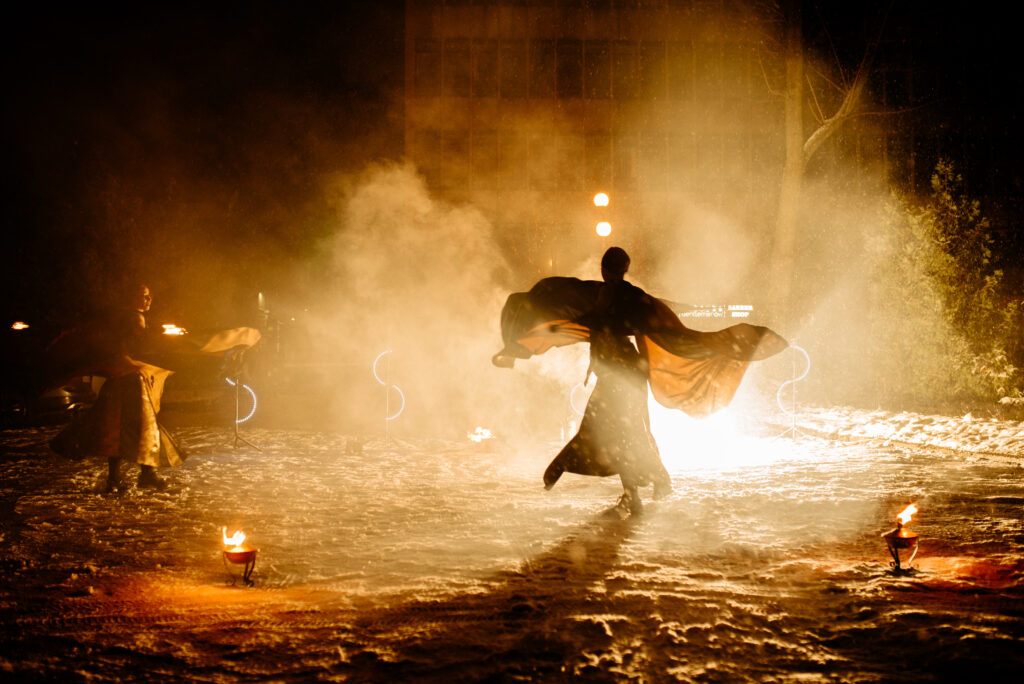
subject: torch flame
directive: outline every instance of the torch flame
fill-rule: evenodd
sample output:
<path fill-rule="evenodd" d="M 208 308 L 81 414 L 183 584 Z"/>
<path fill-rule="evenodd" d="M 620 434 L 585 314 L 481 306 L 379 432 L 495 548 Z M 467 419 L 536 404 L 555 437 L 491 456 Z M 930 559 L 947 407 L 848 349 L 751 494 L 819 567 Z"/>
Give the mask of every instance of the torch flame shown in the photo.
<path fill-rule="evenodd" d="M 226 527 L 222 527 L 222 534 L 223 542 L 226 547 L 232 547 L 236 548 L 241 547 L 247 536 L 243 532 L 239 531 L 234 532 L 232 536 L 228 537 L 226 533 Z"/>
<path fill-rule="evenodd" d="M 904 525 L 911 521 L 912 515 L 919 511 L 916 504 L 911 504 L 898 514 L 897 519 L 900 525 Z"/>
<path fill-rule="evenodd" d="M 468 438 L 473 441 L 478 443 L 483 441 L 483 440 L 492 438 L 493 436 L 492 432 L 488 429 L 478 426 L 474 432 L 467 434 Z"/>

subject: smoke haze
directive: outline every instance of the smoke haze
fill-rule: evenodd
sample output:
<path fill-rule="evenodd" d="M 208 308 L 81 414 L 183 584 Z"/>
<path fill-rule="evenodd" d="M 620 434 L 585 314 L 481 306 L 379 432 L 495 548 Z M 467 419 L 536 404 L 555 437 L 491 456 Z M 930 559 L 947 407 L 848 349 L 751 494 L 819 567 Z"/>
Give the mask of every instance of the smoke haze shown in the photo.
<path fill-rule="evenodd" d="M 497 98 L 473 111 L 451 110 L 452 125 L 471 125 L 493 144 L 468 148 L 447 129 L 402 153 L 402 125 L 411 112 L 404 97 L 398 2 L 347 17 L 331 11 L 304 21 L 261 6 L 245 17 L 221 17 L 175 62 L 172 37 L 126 41 L 94 21 L 85 38 L 66 28 L 34 49 L 52 53 L 53 84 L 29 88 L 32 72 L 16 78 L 26 109 L 17 120 L 14 162 L 25 171 L 16 183 L 39 214 L 11 217 L 45 229 L 20 231 L 11 248 L 36 280 L 11 276 L 9 311 L 30 293 L 65 317 L 102 306 L 127 277 L 146 278 L 154 291 L 153 323 L 176 322 L 195 330 L 262 324 L 256 293 L 268 295 L 272 319 L 282 320 L 281 345 L 295 344 L 290 358 L 293 390 L 315 393 L 325 423 L 342 430 L 380 431 L 384 413 L 400 400 L 373 380 L 372 363 L 386 349 L 388 379 L 405 394 L 406 412 L 391 428 L 456 434 L 479 426 L 542 426 L 551 433 L 564 421 L 569 393 L 586 367 L 579 350 L 560 350 L 507 371 L 492 368 L 489 357 L 500 347 L 499 312 L 505 297 L 550 274 L 597 278 L 600 254 L 610 243 L 624 247 L 633 257 L 630 279 L 659 297 L 692 304 L 753 304 L 752 323 L 778 326 L 766 296 L 782 159 L 780 24 L 770 13 L 735 12 L 697 17 L 687 37 L 696 76 L 685 98 L 582 104 L 567 100 L 548 112 L 527 98 Z M 799 308 L 792 328 L 778 332 L 809 350 L 816 367 L 807 384 L 827 400 L 844 401 L 870 386 L 873 370 L 860 352 L 878 332 L 864 328 L 870 281 L 880 271 L 865 243 L 883 224 L 892 194 L 885 181 L 883 118 L 852 120 L 820 150 L 806 170 L 795 279 Z M 808 66 L 823 113 L 834 107 L 840 94 L 824 86 L 828 76 L 840 84 L 832 57 L 820 53 Z M 605 143 L 623 130 L 643 131 L 619 146 L 630 154 L 616 155 Z M 602 215 L 590 203 L 595 191 L 610 191 L 613 202 Z M 610 219 L 614 233 L 602 241 L 592 230 L 598 217 Z M 73 49 L 89 56 L 87 65 L 63 74 Z M 619 191 L 606 185 L 611 177 L 631 179 Z M 718 328 L 731 321 L 715 319 L 693 325 Z"/>

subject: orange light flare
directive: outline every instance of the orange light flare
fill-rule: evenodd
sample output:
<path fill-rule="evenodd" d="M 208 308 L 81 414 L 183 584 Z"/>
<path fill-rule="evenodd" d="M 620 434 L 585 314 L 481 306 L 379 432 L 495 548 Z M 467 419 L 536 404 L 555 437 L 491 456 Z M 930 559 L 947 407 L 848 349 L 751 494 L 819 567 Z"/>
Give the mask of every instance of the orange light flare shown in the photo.
<path fill-rule="evenodd" d="M 609 204 L 609 197 L 606 193 L 600 192 L 593 197 L 593 202 L 596 207 L 607 207 Z"/>
<path fill-rule="evenodd" d="M 745 433 L 742 424 L 742 407 L 733 405 L 705 418 L 693 418 L 680 411 L 664 407 L 649 394 L 648 402 L 651 429 L 659 448 L 662 460 L 670 472 L 681 472 L 697 470 L 731 473 L 728 477 L 737 477 L 745 468 L 765 466 L 769 464 L 820 458 L 808 450 L 787 440 L 778 440 Z"/>
<path fill-rule="evenodd" d="M 162 325 L 164 335 L 184 335 L 188 332 L 183 328 L 176 325 L 168 323 Z"/>
<path fill-rule="evenodd" d="M 11 329 L 17 331 L 28 329 L 30 326 L 26 323 L 22 321 L 16 321 L 11 324 Z"/>
<path fill-rule="evenodd" d="M 227 536 L 226 531 L 226 527 L 222 527 L 222 533 L 223 543 L 227 551 L 231 552 L 248 550 L 248 546 L 244 544 L 246 536 L 243 532 L 239 531 L 234 532 L 232 536 Z"/>
<path fill-rule="evenodd" d="M 612 230 L 611 223 L 602 221 L 597 224 L 595 231 L 598 235 L 602 237 L 606 237 L 610 235 Z"/>
<path fill-rule="evenodd" d="M 902 512 L 897 515 L 897 525 L 901 527 L 909 523 L 913 516 L 918 510 L 916 504 L 909 504 Z"/>
<path fill-rule="evenodd" d="M 488 429 L 484 428 L 481 426 L 477 426 L 473 432 L 467 433 L 467 437 L 473 442 L 480 443 L 485 440 L 493 438 L 493 433 Z"/>

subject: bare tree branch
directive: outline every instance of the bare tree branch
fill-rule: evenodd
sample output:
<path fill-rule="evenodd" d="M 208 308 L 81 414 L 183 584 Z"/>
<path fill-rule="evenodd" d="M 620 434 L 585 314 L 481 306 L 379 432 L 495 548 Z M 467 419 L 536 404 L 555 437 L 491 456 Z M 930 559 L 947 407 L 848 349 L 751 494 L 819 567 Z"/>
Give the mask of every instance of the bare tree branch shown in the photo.
<path fill-rule="evenodd" d="M 780 97 L 784 94 L 772 87 L 766 69 L 765 69 L 761 51 L 757 50 L 758 58 L 758 62 L 769 94 L 778 97 Z"/>
<path fill-rule="evenodd" d="M 806 141 L 803 148 L 803 161 L 805 165 L 820 147 L 838 128 L 845 121 L 851 118 L 860 100 L 861 95 L 870 74 L 872 64 L 883 34 L 891 3 L 884 12 L 869 43 L 866 47 L 860 64 L 857 70 L 854 80 L 836 113 L 825 121 Z"/>
<path fill-rule="evenodd" d="M 812 82 L 810 78 L 805 71 L 805 79 L 807 83 L 808 89 L 811 95 L 816 113 L 816 118 L 819 123 L 822 123 L 825 119 L 824 111 L 822 109 Z"/>
<path fill-rule="evenodd" d="M 841 90 L 846 88 L 846 74 L 843 68 L 842 62 L 839 57 L 834 41 L 822 14 L 819 4 L 815 3 L 814 7 L 821 25 L 824 31 L 838 71 L 843 84 L 842 88 L 836 87 Z"/>

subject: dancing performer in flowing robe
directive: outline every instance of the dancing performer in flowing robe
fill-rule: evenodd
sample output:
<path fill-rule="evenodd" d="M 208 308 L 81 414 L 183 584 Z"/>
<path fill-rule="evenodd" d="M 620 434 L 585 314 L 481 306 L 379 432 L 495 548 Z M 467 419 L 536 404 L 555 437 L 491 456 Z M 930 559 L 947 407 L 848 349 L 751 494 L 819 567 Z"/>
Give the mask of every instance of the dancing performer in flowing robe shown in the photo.
<path fill-rule="evenodd" d="M 51 441 L 51 448 L 59 454 L 76 459 L 88 456 L 104 459 L 108 465 L 107 493 L 122 489 L 121 463 L 139 463 L 138 487 L 164 489 L 167 483 L 154 472 L 157 467 L 180 465 L 186 456 L 165 428 L 157 421 L 164 384 L 171 371 L 141 361 L 146 333 L 145 313 L 150 308 L 151 298 L 148 287 L 141 285 L 133 292 L 132 308 L 120 315 L 107 330 L 70 330 L 53 342 L 48 350 L 52 372 L 56 378 L 97 375 L 105 378 L 96 402 L 82 419 L 74 421 Z"/>
<path fill-rule="evenodd" d="M 556 346 L 590 341 L 590 371 L 596 374 L 597 380 L 578 432 L 553 460 L 544 473 L 545 487 L 550 489 L 564 472 L 600 476 L 619 475 L 625 491 L 616 508 L 619 512 L 636 514 L 643 510 L 638 488 L 652 483 L 656 499 L 671 491 L 670 480 L 650 430 L 647 403 L 647 387 L 661 404 L 701 418 L 729 405 L 750 362 L 771 356 L 789 346 L 779 335 L 766 328 L 742 323 L 713 333 L 687 329 L 669 306 L 624 280 L 630 259 L 623 249 L 612 246 L 602 258 L 602 282 L 560 277 L 542 279 L 529 292 L 511 294 L 503 308 L 501 324 L 504 347 L 493 359 L 496 366 L 512 368 L 516 359 L 525 359 Z"/>

